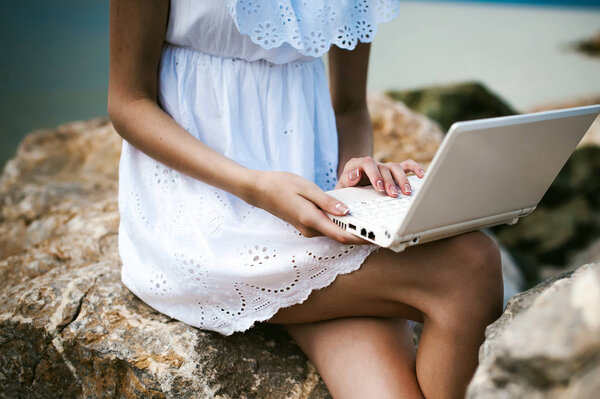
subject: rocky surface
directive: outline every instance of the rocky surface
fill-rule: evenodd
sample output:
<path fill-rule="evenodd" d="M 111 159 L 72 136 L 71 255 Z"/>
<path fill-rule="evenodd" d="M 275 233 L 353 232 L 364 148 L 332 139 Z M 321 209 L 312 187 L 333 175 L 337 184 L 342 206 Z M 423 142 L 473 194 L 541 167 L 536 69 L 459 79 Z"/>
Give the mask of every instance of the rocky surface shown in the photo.
<path fill-rule="evenodd" d="M 121 140 L 106 119 L 64 125 L 54 130 L 32 133 L 24 139 L 15 158 L 8 162 L 0 179 L 0 311 L 0 398 L 118 397 L 181 398 L 327 398 L 329 394 L 314 366 L 280 327 L 260 323 L 249 331 L 226 337 L 191 327 L 153 310 L 138 299 L 121 284 L 117 240 L 118 217 L 117 196 L 118 162 Z M 397 103 L 376 94 L 369 97 L 369 107 L 373 115 L 375 142 L 382 159 L 397 160 L 411 158 L 426 163 L 431 159 L 442 137 L 441 130 L 432 122 Z M 506 262 L 505 275 L 518 286 L 522 283 L 515 265 Z M 383 154 L 385 146 L 395 146 L 392 154 Z M 511 261 L 505 254 L 502 261 Z"/>
<path fill-rule="evenodd" d="M 391 97 L 404 103 L 411 109 L 428 117 L 439 123 L 444 131 L 447 131 L 454 122 L 493 117 L 512 115 L 518 113 L 496 94 L 492 92 L 479 82 L 467 82 L 456 84 L 430 87 L 419 89 L 387 92 Z"/>
<path fill-rule="evenodd" d="M 597 398 L 600 388 L 600 262 L 578 268 L 575 272 L 569 272 L 546 281 L 528 291 L 515 296 L 509 303 L 502 317 L 486 329 L 486 340 L 480 351 L 480 364 L 468 389 L 467 399 L 506 398 L 570 398 L 587 399 Z"/>
<path fill-rule="evenodd" d="M 117 168 L 121 140 L 106 120 L 94 121 L 64 125 L 55 130 L 31 134 L 23 141 L 15 158 L 8 163 L 0 180 L 1 227 L 0 274 L 3 283 L 0 296 L 0 398 L 128 397 L 167 398 L 263 398 L 267 397 L 312 398 L 328 397 L 327 390 L 314 367 L 280 327 L 262 324 L 247 333 L 225 338 L 216 333 L 201 331 L 156 312 L 139 300 L 121 284 L 117 244 L 118 213 L 117 200 Z"/>
<path fill-rule="evenodd" d="M 372 92 L 368 94 L 368 105 L 374 132 L 374 158 L 381 162 L 400 162 L 410 158 L 425 166 L 431 161 L 443 138 L 443 134 L 438 124 L 426 117 L 411 110 L 402 103 L 391 98 L 383 93 Z"/>
<path fill-rule="evenodd" d="M 118 222 L 117 181 L 121 139 L 107 120 L 97 119 L 63 125 L 56 129 L 32 133 L 23 140 L 15 157 L 7 163 L 0 179 L 0 277 L 3 282 L 0 296 L 0 398 L 129 397 L 170 398 L 324 398 L 330 395 L 315 368 L 281 327 L 261 323 L 247 332 L 227 337 L 193 328 L 157 312 L 140 301 L 121 283 L 117 241 Z M 376 115 L 376 136 L 388 140 L 400 139 L 414 153 L 404 150 L 402 157 L 429 161 L 441 140 L 441 133 L 434 123 L 400 106 L 389 112 L 381 99 L 373 102 Z M 415 147 L 418 141 L 429 143 L 422 149 Z"/>

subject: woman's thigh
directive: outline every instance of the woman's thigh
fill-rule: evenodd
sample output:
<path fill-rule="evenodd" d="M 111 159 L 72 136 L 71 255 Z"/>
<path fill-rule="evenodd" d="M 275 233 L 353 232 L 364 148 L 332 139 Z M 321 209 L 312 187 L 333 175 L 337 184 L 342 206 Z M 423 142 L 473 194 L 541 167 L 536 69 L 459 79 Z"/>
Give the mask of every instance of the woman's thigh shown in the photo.
<path fill-rule="evenodd" d="M 369 255 L 359 269 L 350 273 L 339 275 L 333 283 L 326 287 L 312 292 L 303 303 L 280 309 L 268 322 L 281 324 L 304 323 L 343 317 L 361 316 L 398 317 L 411 320 L 420 321 L 447 298 L 453 298 L 457 292 L 461 295 L 472 295 L 475 300 L 477 295 L 486 291 L 487 285 L 494 286 L 494 280 L 501 279 L 498 249 L 491 239 L 481 232 L 473 232 L 416 246 L 399 253 L 382 248 Z"/>

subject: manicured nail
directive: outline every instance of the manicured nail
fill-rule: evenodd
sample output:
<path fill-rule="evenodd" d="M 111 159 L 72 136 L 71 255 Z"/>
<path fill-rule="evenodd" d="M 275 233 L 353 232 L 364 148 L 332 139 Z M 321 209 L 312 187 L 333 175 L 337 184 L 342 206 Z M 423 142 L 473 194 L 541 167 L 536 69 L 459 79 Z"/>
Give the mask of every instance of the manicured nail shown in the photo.
<path fill-rule="evenodd" d="M 398 191 L 395 185 L 391 185 L 393 186 L 390 186 L 390 192 L 392 192 L 392 194 L 397 195 L 398 195 Z"/>
<path fill-rule="evenodd" d="M 356 169 L 349 174 L 349 178 L 350 180 L 354 180 L 358 178 L 359 174 L 359 169 Z"/>
<path fill-rule="evenodd" d="M 382 181 L 383 180 L 378 180 L 376 184 L 377 184 L 377 188 L 381 191 L 384 191 L 385 187 L 384 189 L 384 185 Z"/>
<path fill-rule="evenodd" d="M 406 183 L 404 184 L 405 192 L 410 193 L 411 193 L 411 188 L 409 184 L 410 183 Z"/>
<path fill-rule="evenodd" d="M 343 213 L 343 215 L 345 215 L 349 212 L 349 208 L 345 205 L 341 203 L 339 203 L 335 205 L 335 208 L 339 211 Z"/>

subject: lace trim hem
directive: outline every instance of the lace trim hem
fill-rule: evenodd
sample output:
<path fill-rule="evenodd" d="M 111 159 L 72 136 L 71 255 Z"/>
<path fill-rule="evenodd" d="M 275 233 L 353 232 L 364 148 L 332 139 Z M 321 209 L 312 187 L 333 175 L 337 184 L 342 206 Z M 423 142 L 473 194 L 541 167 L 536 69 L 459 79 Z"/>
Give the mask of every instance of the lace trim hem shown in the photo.
<path fill-rule="evenodd" d="M 262 312 L 258 314 L 253 319 L 239 319 L 240 323 L 234 327 L 229 332 L 221 334 L 228 336 L 236 332 L 243 332 L 251 328 L 257 323 L 266 321 L 273 317 L 280 309 L 288 307 L 305 302 L 313 291 L 324 288 L 332 284 L 339 275 L 348 274 L 359 269 L 362 265 L 367 257 L 373 252 L 379 250 L 381 247 L 374 245 L 364 245 L 358 258 L 350 259 L 346 260 L 340 264 L 338 270 L 330 275 L 326 279 L 319 281 L 319 284 L 296 292 L 294 296 L 286 297 L 272 306 L 267 308 Z M 347 265 L 351 268 L 346 269 Z"/>
<path fill-rule="evenodd" d="M 304 55 L 318 57 L 327 52 L 332 44 L 350 50 L 354 49 L 358 42 L 371 42 L 377 33 L 377 24 L 395 19 L 399 11 L 399 0 L 375 0 L 333 1 L 272 0 L 268 1 L 256 0 L 227 0 L 227 7 L 240 33 L 248 35 L 253 42 L 266 49 L 278 47 L 283 43 L 287 43 Z"/>
<path fill-rule="evenodd" d="M 259 312 L 254 313 L 252 317 L 240 318 L 236 319 L 234 323 L 229 323 L 221 329 L 214 329 L 207 326 L 198 326 L 187 323 L 181 319 L 168 308 L 158 309 L 154 306 L 145 297 L 129 275 L 123 266 L 121 270 L 121 279 L 123 284 L 141 300 L 149 306 L 157 311 L 191 326 L 203 330 L 217 332 L 225 336 L 229 336 L 237 332 L 244 332 L 253 327 L 257 323 L 264 322 L 270 319 L 281 309 L 305 302 L 313 291 L 321 289 L 330 285 L 339 275 L 348 274 L 359 269 L 367 258 L 371 253 L 380 249 L 378 245 L 362 245 L 357 257 L 347 259 L 339 263 L 335 271 L 322 280 L 318 280 L 317 284 L 313 286 L 309 286 L 301 290 L 295 291 L 292 295 L 280 297 L 277 302 L 272 302 L 272 306 L 265 307 Z"/>

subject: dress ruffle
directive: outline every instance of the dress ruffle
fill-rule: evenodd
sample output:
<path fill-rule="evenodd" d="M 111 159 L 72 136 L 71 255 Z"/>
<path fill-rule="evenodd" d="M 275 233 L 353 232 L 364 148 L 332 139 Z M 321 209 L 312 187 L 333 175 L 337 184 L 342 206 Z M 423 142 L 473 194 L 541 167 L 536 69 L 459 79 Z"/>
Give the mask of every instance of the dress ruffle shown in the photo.
<path fill-rule="evenodd" d="M 377 32 L 377 24 L 394 19 L 398 14 L 400 0 L 343 0 L 339 1 L 319 0 L 314 1 L 300 0 L 227 0 L 227 6 L 240 33 L 248 35 L 252 41 L 264 48 L 268 49 L 280 46 L 285 41 L 304 55 L 318 57 L 327 52 L 332 44 L 345 49 L 354 49 L 358 41 L 363 42 L 371 42 Z"/>

